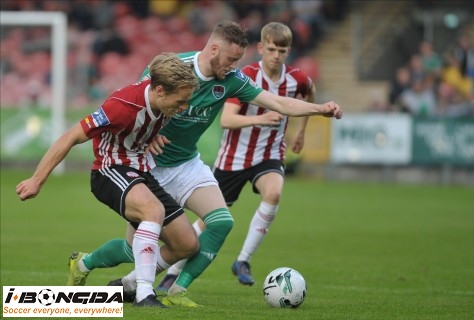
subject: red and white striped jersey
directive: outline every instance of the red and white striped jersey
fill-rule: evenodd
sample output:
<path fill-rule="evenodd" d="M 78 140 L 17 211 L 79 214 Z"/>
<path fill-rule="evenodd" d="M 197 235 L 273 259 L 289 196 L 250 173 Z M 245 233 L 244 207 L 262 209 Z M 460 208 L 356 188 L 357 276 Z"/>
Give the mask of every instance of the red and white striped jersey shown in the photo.
<path fill-rule="evenodd" d="M 284 161 L 286 146 L 284 138 L 288 123 L 288 118 L 286 115 L 280 125 L 274 127 L 266 126 L 253 126 L 237 129 L 224 129 L 220 148 L 214 166 L 220 170 L 231 171 L 236 171 L 248 168 L 260 163 L 265 160 L 271 159 Z M 248 65 L 241 70 L 257 83 L 257 85 L 270 92 L 281 96 L 294 97 L 300 96 L 304 97 L 309 93 L 312 85 L 312 80 L 301 70 L 292 66 L 284 65 L 280 79 L 275 83 L 264 73 L 261 61 Z M 262 114 L 268 110 L 248 103 L 241 103 L 239 114 L 252 116 Z M 235 103 L 239 103 L 238 99 L 232 99 L 227 100 Z"/>
<path fill-rule="evenodd" d="M 85 134 L 93 140 L 93 147 L 95 158 L 92 166 L 94 170 L 115 165 L 122 165 L 131 167 L 145 172 L 151 170 L 155 165 L 154 159 L 145 155 L 145 148 L 161 128 L 164 116 L 160 113 L 158 117 L 153 114 L 148 98 L 150 80 L 146 80 L 125 87 L 113 93 L 102 105 L 99 109 L 80 121 Z"/>

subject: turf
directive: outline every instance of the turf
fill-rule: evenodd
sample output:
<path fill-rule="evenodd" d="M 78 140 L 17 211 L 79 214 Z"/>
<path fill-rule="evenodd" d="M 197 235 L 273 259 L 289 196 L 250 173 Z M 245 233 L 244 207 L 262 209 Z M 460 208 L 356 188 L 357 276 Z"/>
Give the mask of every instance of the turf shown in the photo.
<path fill-rule="evenodd" d="M 251 287 L 239 285 L 229 269 L 240 250 L 251 216 L 259 200 L 247 187 L 240 199 L 231 209 L 235 219 L 235 226 L 217 258 L 200 278 L 190 286 L 190 298 L 206 307 L 198 309 L 175 307 L 166 310 L 138 309 L 126 304 L 124 310 L 125 319 L 279 319 L 359 319 L 363 320 L 400 319 L 453 320 L 474 319 L 474 188 L 460 187 L 355 183 L 333 183 L 309 179 L 299 179 L 288 177 L 278 215 L 267 237 L 251 262 L 256 284 Z M 72 250 L 90 251 L 108 239 L 123 236 L 126 225 L 114 212 L 97 201 L 89 192 L 89 172 L 74 172 L 61 176 L 51 176 L 36 199 L 25 202 L 19 201 L 15 193 L 15 185 L 32 173 L 8 170 L 1 168 L 1 286 L 38 285 L 65 285 L 68 273 L 67 258 Z M 265 304 L 262 293 L 262 281 L 270 271 L 280 266 L 288 266 L 300 271 L 307 281 L 308 293 L 306 300 L 298 309 L 274 309 Z M 88 285 L 103 285 L 129 271 L 131 264 L 109 269 L 96 269 L 88 278 Z"/>

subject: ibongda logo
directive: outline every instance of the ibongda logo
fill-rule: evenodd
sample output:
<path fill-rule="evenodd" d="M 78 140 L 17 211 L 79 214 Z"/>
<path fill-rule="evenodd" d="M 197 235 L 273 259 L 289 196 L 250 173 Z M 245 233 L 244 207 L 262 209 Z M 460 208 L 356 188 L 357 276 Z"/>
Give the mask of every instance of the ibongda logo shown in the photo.
<path fill-rule="evenodd" d="M 10 303 L 15 302 L 19 304 L 28 304 L 39 303 L 44 306 L 49 306 L 55 303 L 67 303 L 88 304 L 95 303 L 99 304 L 110 303 L 123 303 L 121 291 L 112 293 L 103 291 L 74 291 L 70 292 L 64 291 L 58 291 L 56 294 L 53 290 L 46 288 L 39 291 L 26 291 L 16 292 L 16 288 L 13 287 L 8 290 L 4 303 Z"/>
<path fill-rule="evenodd" d="M 3 286 L 3 317 L 108 317 L 123 317 L 123 288 L 118 286 L 51 286 L 47 287 L 37 286 Z"/>

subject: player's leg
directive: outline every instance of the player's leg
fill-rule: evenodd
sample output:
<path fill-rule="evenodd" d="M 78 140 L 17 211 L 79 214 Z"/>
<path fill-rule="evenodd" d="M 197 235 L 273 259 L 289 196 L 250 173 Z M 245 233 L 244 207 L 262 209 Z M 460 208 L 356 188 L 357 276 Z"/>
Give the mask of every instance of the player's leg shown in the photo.
<path fill-rule="evenodd" d="M 215 257 L 233 226 L 233 219 L 226 205 L 217 183 L 210 169 L 198 157 L 177 167 L 170 167 L 166 168 L 156 167 L 151 171 L 157 179 L 164 178 L 159 183 L 182 205 L 184 204 L 204 221 L 206 227 L 199 237 L 200 251 L 188 260 L 175 283 L 169 290 L 169 295 L 163 298 L 163 303 L 194 307 L 199 306 L 186 297 L 187 288 L 207 267 Z M 128 281 L 133 278 L 133 272 L 122 279 L 122 281 Z"/>
<path fill-rule="evenodd" d="M 206 269 L 216 256 L 233 226 L 233 219 L 225 203 L 224 199 L 216 181 L 209 167 L 197 157 L 174 169 L 179 174 L 174 179 L 177 185 L 182 187 L 176 189 L 175 192 L 165 188 L 170 185 L 164 185 L 165 189 L 171 194 L 175 194 L 181 205 L 184 205 L 196 214 L 203 220 L 205 227 L 199 237 L 200 248 L 199 253 L 188 259 L 176 281 L 170 289 L 167 297 L 163 298 L 163 303 L 178 304 L 192 306 L 196 306 L 196 304 L 191 304 L 186 297 L 182 298 L 190 284 Z"/>
<path fill-rule="evenodd" d="M 253 180 L 253 190 L 261 195 L 261 201 L 251 220 L 246 238 L 240 253 L 237 258 L 232 267 L 232 271 L 237 276 L 240 283 L 247 285 L 251 285 L 255 282 L 250 271 L 250 260 L 252 256 L 256 251 L 262 242 L 267 233 L 270 226 L 273 221 L 278 210 L 278 206 L 283 188 L 284 180 L 284 173 L 282 167 L 279 162 L 269 161 L 256 167 L 253 173 L 255 176 Z"/>
<path fill-rule="evenodd" d="M 156 269 L 156 274 L 170 267 L 170 265 L 181 260 L 185 260 L 195 254 L 199 248 L 199 242 L 197 236 L 189 222 L 188 218 L 184 215 L 180 215 L 180 216 L 168 223 L 167 223 L 165 228 L 163 228 L 160 238 L 165 244 L 160 247 L 160 255 L 157 262 Z M 136 271 L 134 270 L 120 279 L 113 280 L 107 285 L 123 286 L 125 300 L 130 301 L 130 297 L 134 297 L 136 289 Z M 127 235 L 129 239 L 133 234 L 133 228 L 127 230 Z"/>
<path fill-rule="evenodd" d="M 167 305 L 175 304 L 190 307 L 197 307 L 199 305 L 190 300 L 186 295 L 187 288 L 209 265 L 216 256 L 226 237 L 233 225 L 233 220 L 229 212 L 225 206 L 223 198 L 217 186 L 207 186 L 195 189 L 187 200 L 188 206 L 198 213 L 203 215 L 203 220 L 206 226 L 199 238 L 199 243 L 200 247 L 199 252 L 187 260 L 183 269 L 173 285 L 171 287 L 167 296 L 162 299 L 162 302 Z M 130 285 L 136 280 L 136 272 L 133 271 L 120 280 L 124 287 L 124 292 L 130 289 Z M 208 214 L 201 214 L 205 212 Z"/>
<path fill-rule="evenodd" d="M 165 293 L 166 294 L 169 289 L 175 281 L 188 259 L 182 259 L 171 266 L 167 271 L 165 275 L 158 285 L 156 291 Z M 197 219 L 192 225 L 195 231 L 198 238 L 202 232 L 204 228 L 204 223 L 201 219 Z"/>
<path fill-rule="evenodd" d="M 159 251 L 158 241 L 164 219 L 164 207 L 145 184 L 141 183 L 133 186 L 127 194 L 125 198 L 125 217 L 131 221 L 140 221 L 134 235 L 132 247 L 135 262 L 136 280 L 137 287 L 136 290 L 136 305 L 148 300 L 156 300 L 153 288 L 153 284 L 155 277 L 155 272 Z"/>
<path fill-rule="evenodd" d="M 151 175 L 123 166 L 115 166 L 91 172 L 91 190 L 97 199 L 110 207 L 133 225 L 136 230 L 134 234 L 132 248 L 137 276 L 137 287 L 135 305 L 142 306 L 160 306 L 161 304 L 156 298 L 153 288 L 156 264 L 159 255 L 158 240 L 165 217 L 165 209 L 163 204 L 151 190 L 156 189 L 162 189 Z M 176 202 L 172 210 L 183 214 L 184 212 Z"/>

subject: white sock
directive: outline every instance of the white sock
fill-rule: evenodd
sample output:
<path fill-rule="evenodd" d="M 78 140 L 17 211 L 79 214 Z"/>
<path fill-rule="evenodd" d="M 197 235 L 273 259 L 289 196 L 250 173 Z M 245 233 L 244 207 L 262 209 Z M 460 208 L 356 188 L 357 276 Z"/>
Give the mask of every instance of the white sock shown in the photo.
<path fill-rule="evenodd" d="M 136 291 L 137 287 L 136 278 L 136 274 L 135 270 L 132 270 L 129 274 L 121 278 L 123 286 L 124 293 L 125 292 L 132 292 Z"/>
<path fill-rule="evenodd" d="M 256 211 L 250 223 L 249 230 L 245 240 L 244 244 L 240 253 L 237 259 L 239 261 L 250 261 L 251 256 L 253 255 L 263 240 L 267 232 L 270 225 L 274 219 L 278 209 L 278 205 L 271 205 L 262 201 Z"/>
<path fill-rule="evenodd" d="M 160 273 L 164 270 L 168 269 L 170 266 L 170 264 L 169 264 L 162 258 L 161 253 L 161 249 L 158 253 L 157 260 L 156 271 L 155 275 L 159 274 Z"/>
<path fill-rule="evenodd" d="M 151 294 L 154 294 L 153 288 L 159 251 L 158 240 L 161 229 L 161 225 L 157 223 L 149 221 L 142 221 L 138 227 L 135 233 L 132 247 L 135 260 L 135 267 L 137 288 L 136 295 L 136 301 L 139 302 Z"/>
<path fill-rule="evenodd" d="M 187 291 L 186 288 L 180 286 L 175 283 L 170 287 L 170 289 L 168 291 L 168 295 L 174 295 L 180 292 Z"/>
<path fill-rule="evenodd" d="M 88 269 L 85 265 L 83 261 L 83 259 L 87 256 L 85 255 L 84 254 L 83 258 L 78 261 L 78 267 L 80 271 L 85 272 L 89 272 L 92 271 Z"/>
<path fill-rule="evenodd" d="M 187 259 L 184 259 L 177 262 L 170 267 L 169 268 L 167 272 L 167 274 L 172 275 L 179 275 L 179 274 L 183 268 L 187 261 Z M 196 220 L 192 225 L 197 234 L 198 238 L 202 231 L 202 230 L 199 224 L 199 220 Z"/>

